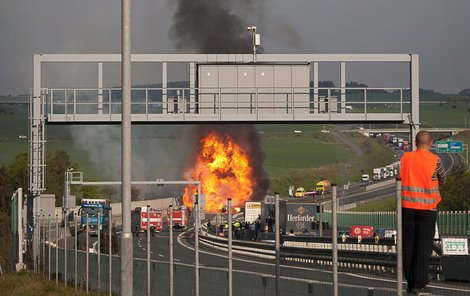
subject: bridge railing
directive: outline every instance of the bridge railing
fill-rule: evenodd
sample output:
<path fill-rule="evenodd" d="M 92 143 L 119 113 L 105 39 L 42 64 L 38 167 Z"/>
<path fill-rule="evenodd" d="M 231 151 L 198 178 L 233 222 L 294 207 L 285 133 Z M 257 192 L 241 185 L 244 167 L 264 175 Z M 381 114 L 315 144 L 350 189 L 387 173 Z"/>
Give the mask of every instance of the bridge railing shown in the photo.
<path fill-rule="evenodd" d="M 322 87 L 314 88 L 286 88 L 278 87 L 274 88 L 258 87 L 232 88 L 193 88 L 182 87 L 178 88 L 133 88 L 131 92 L 131 101 L 132 115 L 149 115 L 182 116 L 191 114 L 195 115 L 218 116 L 238 114 L 239 115 L 283 115 L 301 118 L 312 114 L 329 119 L 336 114 L 348 115 L 387 114 L 401 115 L 400 119 L 404 119 L 402 115 L 410 112 L 410 95 L 409 89 L 403 88 L 326 88 Z M 46 89 L 44 102 L 46 117 L 50 120 L 61 120 L 59 116 L 70 116 L 68 120 L 78 115 L 108 116 L 121 114 L 121 88 L 52 88 Z"/>

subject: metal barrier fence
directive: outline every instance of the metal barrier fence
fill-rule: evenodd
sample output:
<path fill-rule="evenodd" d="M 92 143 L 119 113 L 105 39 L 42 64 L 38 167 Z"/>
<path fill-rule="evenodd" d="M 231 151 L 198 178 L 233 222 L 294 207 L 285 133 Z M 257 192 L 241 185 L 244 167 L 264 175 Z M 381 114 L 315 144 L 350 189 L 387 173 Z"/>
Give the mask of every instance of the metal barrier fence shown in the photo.
<path fill-rule="evenodd" d="M 275 295 L 276 289 L 276 283 L 274 275 L 243 271 L 233 271 L 233 280 L 234 284 L 233 295 L 246 296 Z M 200 295 L 215 296 L 228 295 L 228 270 L 224 268 L 200 267 Z M 331 295 L 331 283 L 322 283 L 290 278 L 286 276 L 281 276 L 279 286 L 282 295 L 306 295 Z M 89 262 L 88 275 L 85 270 L 86 255 L 84 251 L 79 251 L 77 263 L 77 278 L 78 286 L 85 289 L 87 278 L 89 290 L 94 291 L 98 290 L 97 254 L 89 254 Z M 151 260 L 150 280 L 151 284 L 150 295 L 169 295 L 169 262 Z M 194 266 L 175 262 L 174 269 L 174 275 L 177 282 L 174 287 L 174 295 L 194 295 Z M 147 295 L 147 259 L 134 259 L 134 295 Z M 58 247 L 57 258 L 55 252 L 56 248 L 52 247 L 53 251 L 50 257 L 46 254 L 45 260 L 50 263 L 51 268 L 50 273 L 53 279 L 57 278 L 59 282 L 64 282 L 65 267 L 64 262 L 65 254 L 64 249 Z M 109 262 L 109 256 L 101 254 L 101 292 L 107 292 L 109 280 L 108 272 Z M 350 285 L 339 285 L 339 295 L 370 295 L 369 288 Z M 120 265 L 118 256 L 112 256 L 112 284 L 112 293 L 119 294 L 119 280 Z M 70 259 L 67 263 L 67 282 L 71 287 L 75 281 L 74 275 L 75 261 Z M 397 295 L 394 291 L 383 289 L 375 289 L 378 295 Z M 74 250 L 67 250 L 68 257 L 73 258 Z"/>
<path fill-rule="evenodd" d="M 338 212 L 338 226 L 341 228 L 348 228 L 354 225 L 367 225 L 374 226 L 374 229 L 389 228 L 395 229 L 396 225 L 396 212 Z M 440 235 L 465 236 L 470 236 L 470 211 L 439 211 L 437 222 Z M 322 219 L 330 225 L 331 225 L 332 221 L 331 211 L 324 211 Z M 319 219 L 319 214 L 317 213 L 317 219 Z"/>
<path fill-rule="evenodd" d="M 402 277 L 400 265 L 400 234 L 397 239 L 355 238 L 335 235 L 336 241 L 330 237 L 318 237 L 284 236 L 279 240 L 281 245 L 269 243 L 245 241 L 235 239 L 229 244 L 229 239 L 210 235 L 202 227 L 199 242 L 201 246 L 200 263 L 196 269 L 194 248 L 196 237 L 189 232 L 182 232 L 174 238 L 178 240 L 178 256 L 173 258 L 173 235 L 160 234 L 158 239 L 151 240 L 149 230 L 145 239 L 135 238 L 134 258 L 133 291 L 134 295 L 239 295 L 243 296 L 276 295 L 402 295 Z M 120 260 L 118 256 L 100 252 L 100 248 L 87 239 L 87 248 L 83 250 L 76 249 L 79 244 L 77 232 L 71 232 L 59 226 L 59 220 L 55 219 L 39 219 L 36 230 L 39 248 L 38 267 L 37 272 L 50 279 L 70 286 L 81 287 L 87 291 L 99 291 L 106 294 L 119 294 L 120 286 Z M 435 276 L 440 273 L 440 258 L 434 256 L 431 261 L 431 274 Z M 461 289 L 445 295 L 465 295 L 469 290 Z M 225 254 L 231 245 L 230 253 L 237 254 L 236 258 Z M 391 280 L 394 273 L 396 280 Z"/>

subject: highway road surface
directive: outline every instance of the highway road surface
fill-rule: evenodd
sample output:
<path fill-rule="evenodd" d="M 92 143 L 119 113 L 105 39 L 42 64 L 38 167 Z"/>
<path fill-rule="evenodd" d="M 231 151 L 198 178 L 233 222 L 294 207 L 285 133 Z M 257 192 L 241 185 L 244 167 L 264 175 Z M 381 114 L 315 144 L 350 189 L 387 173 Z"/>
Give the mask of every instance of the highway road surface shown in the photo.
<path fill-rule="evenodd" d="M 373 287 L 377 290 L 394 290 L 396 286 L 395 275 L 377 271 L 373 272 L 369 272 L 354 270 L 344 270 L 339 273 L 339 281 L 340 285 L 344 285 L 364 287 Z M 283 262 L 281 265 L 281 277 L 323 283 L 331 283 L 332 279 L 332 272 L 330 267 L 321 267 L 310 264 L 295 262 Z M 275 267 L 274 260 L 270 259 L 263 259 L 256 257 L 252 257 L 248 252 L 244 254 L 233 254 L 233 271 L 240 271 L 249 273 L 275 275 Z M 183 232 L 175 236 L 174 245 L 174 259 L 176 263 L 183 264 L 194 265 L 194 241 L 192 232 L 185 233 Z M 200 265 L 204 267 L 217 268 L 215 269 L 226 270 L 228 265 L 227 252 L 219 250 L 200 244 Z M 431 289 L 438 295 L 470 295 L 470 284 L 442 282 L 433 280 L 430 284 Z M 169 260 L 168 255 L 168 250 L 169 243 L 168 232 L 162 232 L 155 238 L 151 238 L 151 259 L 164 262 Z M 134 257 L 143 259 L 147 258 L 147 241 L 146 237 L 134 238 Z M 380 295 L 379 291 L 374 295 Z M 293 280 L 291 284 L 296 284 Z"/>

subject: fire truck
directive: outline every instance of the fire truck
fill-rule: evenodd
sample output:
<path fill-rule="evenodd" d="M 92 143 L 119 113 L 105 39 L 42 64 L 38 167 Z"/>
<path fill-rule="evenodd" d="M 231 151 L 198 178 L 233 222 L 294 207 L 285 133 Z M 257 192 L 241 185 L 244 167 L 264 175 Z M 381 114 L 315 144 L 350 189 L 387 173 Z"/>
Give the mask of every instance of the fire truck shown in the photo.
<path fill-rule="evenodd" d="M 178 228 L 183 229 L 187 227 L 188 223 L 188 212 L 186 206 L 181 206 L 173 208 L 172 215 L 173 228 Z M 168 209 L 167 211 L 167 224 L 169 228 L 170 226 L 170 213 Z"/>
<path fill-rule="evenodd" d="M 147 223 L 148 219 L 148 215 L 150 215 L 150 232 L 155 233 L 161 231 L 163 224 L 163 215 L 162 210 L 158 209 L 154 209 L 149 207 L 136 207 L 131 214 L 131 227 L 133 235 L 137 236 L 141 233 L 147 233 L 148 226 Z"/>

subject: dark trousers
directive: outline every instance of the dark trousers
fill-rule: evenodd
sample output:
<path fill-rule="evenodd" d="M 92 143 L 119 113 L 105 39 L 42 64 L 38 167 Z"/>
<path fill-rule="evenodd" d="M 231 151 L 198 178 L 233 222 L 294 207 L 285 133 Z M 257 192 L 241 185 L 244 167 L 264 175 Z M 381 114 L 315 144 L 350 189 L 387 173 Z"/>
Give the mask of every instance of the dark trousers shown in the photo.
<path fill-rule="evenodd" d="M 407 290 L 424 288 L 429 282 L 428 274 L 430 258 L 432 253 L 433 243 L 435 231 L 435 225 L 437 217 L 437 211 L 423 210 L 418 210 L 403 208 L 402 210 L 403 236 L 403 266 L 404 274 L 408 284 Z"/>

